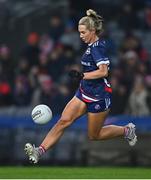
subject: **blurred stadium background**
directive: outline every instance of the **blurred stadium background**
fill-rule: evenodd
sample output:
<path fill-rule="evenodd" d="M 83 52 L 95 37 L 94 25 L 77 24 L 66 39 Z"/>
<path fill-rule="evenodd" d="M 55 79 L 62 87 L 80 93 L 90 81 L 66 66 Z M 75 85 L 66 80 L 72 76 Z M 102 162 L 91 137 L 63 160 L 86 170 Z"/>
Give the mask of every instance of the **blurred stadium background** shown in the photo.
<path fill-rule="evenodd" d="M 90 142 L 87 138 L 87 121 L 85 116 L 72 125 L 65 133 L 59 143 L 44 156 L 40 162 L 40 165 L 68 165 L 91 166 L 109 165 L 126 166 L 151 166 L 151 59 L 151 0 L 90 0 L 78 2 L 74 0 L 0 0 L 0 165 L 29 165 L 23 150 L 25 142 L 30 142 L 38 145 L 48 131 L 56 121 L 65 105 L 71 98 L 75 91 L 77 84 L 69 79 L 68 73 L 72 68 L 80 70 L 80 59 L 85 47 L 81 42 L 77 30 L 78 19 L 85 15 L 85 11 L 90 8 L 94 9 L 105 18 L 105 31 L 103 35 L 108 44 L 108 51 L 112 62 L 111 75 L 111 81 L 113 89 L 113 107 L 109 117 L 106 122 L 108 124 L 112 123 L 122 125 L 126 124 L 131 121 L 136 124 L 139 141 L 135 147 L 131 148 L 124 139 L 119 139 L 101 142 Z M 46 104 L 52 109 L 54 116 L 53 120 L 47 125 L 42 126 L 36 125 L 32 122 L 30 115 L 32 108 L 36 105 L 41 103 Z"/>

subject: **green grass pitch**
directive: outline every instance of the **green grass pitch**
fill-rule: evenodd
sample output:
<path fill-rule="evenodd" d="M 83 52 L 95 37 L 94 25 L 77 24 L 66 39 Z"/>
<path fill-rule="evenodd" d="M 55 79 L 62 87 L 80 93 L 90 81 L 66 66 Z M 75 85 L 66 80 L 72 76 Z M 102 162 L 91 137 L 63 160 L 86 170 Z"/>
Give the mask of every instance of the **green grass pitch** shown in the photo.
<path fill-rule="evenodd" d="M 128 168 L 122 167 L 124 168 L 118 167 L 68 167 L 39 167 L 35 167 L 29 166 L 31 167 L 0 167 L 0 179 L 50 179 L 151 179 L 151 168 Z"/>

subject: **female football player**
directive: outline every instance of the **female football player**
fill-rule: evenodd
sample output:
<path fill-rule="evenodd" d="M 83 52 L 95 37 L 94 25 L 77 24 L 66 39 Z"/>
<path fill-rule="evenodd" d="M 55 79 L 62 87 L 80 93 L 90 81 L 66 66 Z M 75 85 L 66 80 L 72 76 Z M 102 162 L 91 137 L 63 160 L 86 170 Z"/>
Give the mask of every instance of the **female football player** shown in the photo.
<path fill-rule="evenodd" d="M 128 141 L 129 145 L 134 146 L 137 140 L 137 137 L 135 133 L 135 125 L 131 123 L 125 126 L 120 126 L 110 125 L 104 126 L 105 120 L 109 113 L 111 107 L 112 101 L 111 97 L 112 91 L 111 87 L 107 79 L 109 70 L 110 60 L 106 53 L 106 42 L 101 37 L 103 21 L 102 17 L 93 10 L 89 9 L 86 13 L 86 16 L 81 18 L 78 25 L 78 29 L 80 34 L 80 37 L 88 46 L 81 59 L 81 63 L 83 68 L 83 73 L 72 71 L 70 75 L 81 79 L 79 87 L 75 95 L 71 100 L 66 106 L 62 113 L 61 117 L 56 124 L 48 133 L 39 147 L 35 147 L 28 142 L 25 146 L 25 151 L 28 156 L 30 161 L 34 163 L 37 163 L 40 157 L 50 148 L 58 141 L 63 134 L 65 129 L 69 126 L 77 119 L 86 113 L 87 113 L 88 117 L 88 136 L 90 140 L 105 140 L 121 136 L 125 137 Z"/>

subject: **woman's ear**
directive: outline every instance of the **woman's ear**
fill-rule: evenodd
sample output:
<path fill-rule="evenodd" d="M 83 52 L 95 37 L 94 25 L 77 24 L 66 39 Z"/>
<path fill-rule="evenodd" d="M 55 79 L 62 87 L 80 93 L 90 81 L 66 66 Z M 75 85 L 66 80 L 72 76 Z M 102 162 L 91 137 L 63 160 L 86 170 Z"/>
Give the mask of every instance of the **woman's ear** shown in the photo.
<path fill-rule="evenodd" d="M 96 34 L 96 29 L 92 29 L 91 33 L 92 32 L 94 34 Z"/>

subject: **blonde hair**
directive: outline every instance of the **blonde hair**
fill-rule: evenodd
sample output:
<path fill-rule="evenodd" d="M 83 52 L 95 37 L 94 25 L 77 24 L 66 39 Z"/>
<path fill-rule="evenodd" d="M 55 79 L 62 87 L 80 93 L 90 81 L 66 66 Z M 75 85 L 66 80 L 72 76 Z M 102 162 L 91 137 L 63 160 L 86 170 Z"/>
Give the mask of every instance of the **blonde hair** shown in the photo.
<path fill-rule="evenodd" d="M 79 20 L 79 25 L 84 25 L 88 28 L 87 29 L 91 30 L 95 30 L 97 35 L 99 36 L 103 31 L 103 20 L 102 16 L 101 16 L 96 13 L 97 12 L 91 9 L 90 9 L 86 11 L 86 15 L 88 15 L 83 17 Z"/>

